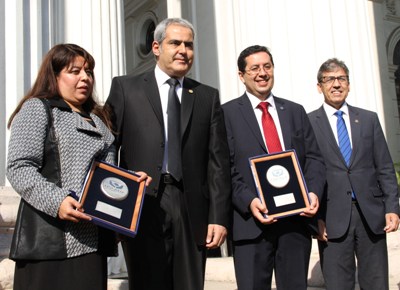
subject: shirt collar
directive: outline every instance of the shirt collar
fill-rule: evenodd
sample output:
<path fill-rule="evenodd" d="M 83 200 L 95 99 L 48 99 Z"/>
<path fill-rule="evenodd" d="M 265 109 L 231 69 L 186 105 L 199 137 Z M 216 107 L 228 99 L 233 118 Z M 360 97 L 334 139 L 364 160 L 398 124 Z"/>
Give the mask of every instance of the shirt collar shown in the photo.
<path fill-rule="evenodd" d="M 329 116 L 333 116 L 338 110 L 325 102 L 323 103 L 323 107 L 328 117 Z M 349 116 L 349 112 L 348 107 L 346 102 L 344 102 L 342 106 L 339 110 L 342 110 L 345 115 Z"/>
<path fill-rule="evenodd" d="M 51 107 L 56 107 L 62 110 L 72 111 L 71 107 L 65 102 L 63 98 L 58 95 L 55 96 L 51 98 L 48 98 L 49 102 Z"/>
<path fill-rule="evenodd" d="M 158 65 L 156 65 L 155 68 L 155 76 L 157 83 L 158 87 L 160 87 L 165 84 L 167 80 L 171 78 L 170 76 L 163 71 L 162 71 Z M 183 83 L 184 77 L 180 77 L 182 78 L 177 78 L 177 79 L 179 82 L 181 88 L 183 87 Z"/>
<path fill-rule="evenodd" d="M 259 101 L 261 100 L 255 96 L 247 91 L 246 90 L 246 94 L 247 94 L 250 101 L 253 109 L 256 109 L 260 102 L 264 102 L 263 101 Z M 270 95 L 266 98 L 265 102 L 269 102 L 269 103 L 271 107 L 275 107 L 275 103 L 274 100 L 273 95 L 271 92 Z"/>

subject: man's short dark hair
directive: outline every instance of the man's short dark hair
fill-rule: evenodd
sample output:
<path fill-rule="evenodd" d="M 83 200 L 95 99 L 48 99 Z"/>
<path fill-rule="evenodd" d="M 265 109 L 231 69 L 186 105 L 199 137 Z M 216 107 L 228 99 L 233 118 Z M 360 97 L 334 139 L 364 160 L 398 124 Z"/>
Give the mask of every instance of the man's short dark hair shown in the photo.
<path fill-rule="evenodd" d="M 267 47 L 258 45 L 255 45 L 248 47 L 241 52 L 238 58 L 237 64 L 238 66 L 239 71 L 244 72 L 247 64 L 245 59 L 249 56 L 256 53 L 261 52 L 263 52 L 267 53 L 270 57 L 272 65 L 274 65 L 273 58 L 271 53 Z"/>
<path fill-rule="evenodd" d="M 321 65 L 317 74 L 317 77 L 318 83 L 322 83 L 323 73 L 327 72 L 331 72 L 341 68 L 345 71 L 346 76 L 349 77 L 349 70 L 345 63 L 342 61 L 336 58 L 331 58 L 327 60 Z"/>

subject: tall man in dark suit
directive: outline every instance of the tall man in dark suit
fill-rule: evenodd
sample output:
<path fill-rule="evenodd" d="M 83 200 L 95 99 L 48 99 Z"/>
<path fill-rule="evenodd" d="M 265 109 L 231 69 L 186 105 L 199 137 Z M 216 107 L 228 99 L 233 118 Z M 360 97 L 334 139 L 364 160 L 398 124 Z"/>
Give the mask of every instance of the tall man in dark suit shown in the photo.
<path fill-rule="evenodd" d="M 154 179 L 147 191 L 137 237 L 124 240 L 123 245 L 129 276 L 129 289 L 140 290 L 203 290 L 204 281 L 206 250 L 218 247 L 224 242 L 230 217 L 230 185 L 229 154 L 223 117 L 217 90 L 185 77 L 192 65 L 194 53 L 194 28 L 187 20 L 174 18 L 162 21 L 155 29 L 152 49 L 157 62 L 155 69 L 138 76 L 126 76 L 114 78 L 107 104 L 112 111 L 117 147 L 120 151 L 120 166 L 130 169 L 140 168 L 144 170 Z"/>
<path fill-rule="evenodd" d="M 392 160 L 376 113 L 351 106 L 346 103 L 346 99 L 350 90 L 349 71 L 345 63 L 333 57 L 322 64 L 318 72 L 318 91 L 324 95 L 324 103 L 318 110 L 311 112 L 309 116 L 325 161 L 327 172 L 327 182 L 321 205 L 319 224 L 320 228 L 319 244 L 322 269 L 327 289 L 335 290 L 339 289 L 346 290 L 355 289 L 356 255 L 357 259 L 359 288 L 367 290 L 388 289 L 388 261 L 386 239 L 386 233 L 397 231 L 399 224 L 399 209 L 398 188 Z"/>
<path fill-rule="evenodd" d="M 239 290 L 271 289 L 272 274 L 274 269 L 277 289 L 307 290 L 307 278 L 310 252 L 311 248 L 311 232 L 308 224 L 317 211 L 319 205 L 318 196 L 322 193 L 325 180 L 325 169 L 319 149 L 310 123 L 303 107 L 293 102 L 273 96 L 272 91 L 274 81 L 274 64 L 271 52 L 265 47 L 256 45 L 247 48 L 242 51 L 238 59 L 239 77 L 246 87 L 246 91 L 242 96 L 223 105 L 226 126 L 231 159 L 232 189 L 232 198 L 234 207 L 233 230 L 233 239 L 235 271 Z M 269 106 L 268 111 L 272 116 L 279 139 L 277 143 L 280 150 L 295 149 L 309 190 L 310 206 L 302 215 L 287 217 L 277 220 L 263 216 L 268 210 L 258 197 L 255 185 L 249 164 L 249 157 L 270 153 L 274 151 L 269 143 L 271 129 L 264 131 L 262 124 L 263 114 L 259 106 L 267 101 Z"/>

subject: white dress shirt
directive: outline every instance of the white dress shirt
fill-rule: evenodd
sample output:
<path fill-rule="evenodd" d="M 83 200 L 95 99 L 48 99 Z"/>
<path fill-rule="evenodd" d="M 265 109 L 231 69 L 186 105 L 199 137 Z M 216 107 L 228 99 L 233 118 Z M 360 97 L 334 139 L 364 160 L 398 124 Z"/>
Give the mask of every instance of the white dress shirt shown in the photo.
<path fill-rule="evenodd" d="M 168 101 L 168 94 L 170 86 L 166 81 L 171 78 L 157 66 L 155 68 L 155 77 L 159 91 L 161 102 L 163 114 L 164 126 L 165 139 L 164 156 L 162 172 L 168 172 L 167 168 L 168 160 L 168 117 L 167 113 Z M 183 77 L 176 79 L 179 81 L 179 85 L 177 85 L 176 90 L 179 101 L 181 102 L 182 95 Z"/>
<path fill-rule="evenodd" d="M 323 107 L 326 113 L 331 127 L 337 143 L 339 146 L 339 143 L 337 131 L 337 117 L 335 114 L 338 110 L 324 102 Z M 352 143 L 352 139 L 350 122 L 349 113 L 348 107 L 346 101 L 339 110 L 343 111 L 343 115 L 342 116 L 345 122 L 346 127 L 348 132 L 351 146 L 353 149 Z"/>
<path fill-rule="evenodd" d="M 269 102 L 270 106 L 268 107 L 268 111 L 271 115 L 274 121 L 278 134 L 282 149 L 283 150 L 285 150 L 285 145 L 283 139 L 282 131 L 278 115 L 272 92 L 267 98 L 264 102 Z M 266 141 L 262 124 L 262 111 L 258 108 L 257 107 L 261 101 L 258 98 L 247 91 L 245 92 L 248 96 L 255 114 L 261 133 L 262 134 L 265 145 L 267 147 Z"/>

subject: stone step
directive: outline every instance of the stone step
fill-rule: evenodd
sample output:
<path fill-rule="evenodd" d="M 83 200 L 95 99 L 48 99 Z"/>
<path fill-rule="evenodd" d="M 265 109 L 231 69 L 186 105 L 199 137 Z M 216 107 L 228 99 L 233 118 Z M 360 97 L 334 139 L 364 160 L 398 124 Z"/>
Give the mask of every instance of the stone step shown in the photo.
<path fill-rule="evenodd" d="M 0 187 L 0 284 L 0 290 L 12 290 L 12 283 L 14 266 L 14 262 L 6 258 L 8 255 L 12 234 L 12 226 L 14 223 L 18 205 L 19 197 L 10 187 Z M 205 281 L 205 290 L 232 290 L 237 288 L 235 278 L 232 257 L 226 258 L 210 258 L 207 260 Z M 389 258 L 389 281 L 391 290 L 400 290 L 400 231 L 388 235 L 387 238 Z M 317 244 L 314 239 L 310 262 L 310 266 L 308 278 L 309 289 L 324 289 L 324 282 L 320 270 Z M 128 285 L 127 280 L 120 277 L 126 277 L 126 273 L 117 273 L 118 276 L 114 276 L 108 280 L 108 290 L 128 290 Z"/>
<path fill-rule="evenodd" d="M 206 266 L 205 285 L 205 290 L 236 290 L 237 288 L 235 280 L 233 260 L 231 256 L 226 258 L 208 258 Z M 395 233 L 392 233 L 387 236 L 389 259 L 389 281 L 391 290 L 399 290 L 400 282 L 400 230 Z M 324 289 L 324 283 L 319 263 L 318 249 L 316 240 L 313 240 L 312 252 L 310 258 L 310 266 L 308 276 L 308 290 L 320 290 Z M 109 279 L 109 285 L 108 290 L 128 290 L 127 279 Z M 356 290 L 360 290 L 358 284 L 356 286 Z"/>
<path fill-rule="evenodd" d="M 237 289 L 235 279 L 232 256 L 225 258 L 210 258 L 207 260 L 205 280 L 205 290 L 233 290 Z M 389 269 L 389 281 L 391 290 L 398 290 L 400 283 L 400 231 L 388 235 Z M 310 267 L 308 277 L 309 290 L 325 289 L 319 265 L 319 260 L 316 241 L 313 241 L 313 246 L 310 261 Z M 0 260 L 0 290 L 12 290 L 12 279 L 14 264 L 13 262 L 7 259 Z M 128 284 L 125 273 L 119 274 L 114 276 L 108 280 L 108 290 L 128 290 Z M 355 290 L 359 289 L 358 284 Z"/>

